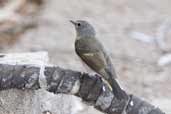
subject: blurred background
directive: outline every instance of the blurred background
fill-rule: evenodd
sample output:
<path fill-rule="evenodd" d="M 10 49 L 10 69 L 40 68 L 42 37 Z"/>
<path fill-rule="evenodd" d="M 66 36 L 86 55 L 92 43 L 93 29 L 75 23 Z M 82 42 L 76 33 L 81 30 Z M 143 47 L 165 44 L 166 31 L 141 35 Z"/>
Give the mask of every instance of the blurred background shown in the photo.
<path fill-rule="evenodd" d="M 75 20 L 80 19 L 89 21 L 96 29 L 98 39 L 101 41 L 111 57 L 118 75 L 118 80 L 124 90 L 137 96 L 159 107 L 163 110 L 171 113 L 171 75 L 171 13 L 170 0 L 0 0 L 0 52 L 3 53 L 27 52 L 44 51 L 48 51 L 50 60 L 51 63 L 59 66 L 65 68 L 82 71 L 86 71 L 74 51 L 75 30 L 73 26 L 68 20 Z"/>

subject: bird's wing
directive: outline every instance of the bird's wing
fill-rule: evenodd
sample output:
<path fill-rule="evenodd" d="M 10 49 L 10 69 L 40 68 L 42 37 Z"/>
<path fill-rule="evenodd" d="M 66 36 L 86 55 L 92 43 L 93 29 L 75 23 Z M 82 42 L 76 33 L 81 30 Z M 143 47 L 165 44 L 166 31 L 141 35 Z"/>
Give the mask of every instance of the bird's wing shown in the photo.
<path fill-rule="evenodd" d="M 88 38 L 86 39 L 81 39 L 76 41 L 75 44 L 75 48 L 76 52 L 81 59 L 92 69 L 97 72 L 106 65 L 106 60 L 105 62 L 104 54 L 102 52 L 101 47 L 102 47 L 100 43 L 97 41 L 95 41 L 97 40 L 92 38 Z"/>
<path fill-rule="evenodd" d="M 99 52 L 89 52 L 86 50 L 80 50 L 78 51 L 79 50 L 76 51 L 79 56 L 90 68 L 99 73 L 98 71 L 103 68 L 105 67 L 106 62 L 104 57 L 103 54 L 102 54 Z"/>
<path fill-rule="evenodd" d="M 84 43 L 85 44 L 81 44 L 82 43 L 81 42 L 81 40 L 77 42 L 76 41 L 76 46 L 80 48 L 76 48 L 76 52 L 83 61 L 92 69 L 97 72 L 97 73 L 106 75 L 107 72 L 114 76 L 115 77 L 116 77 L 114 69 L 109 57 L 108 56 L 104 50 L 102 44 L 101 46 L 100 42 L 95 39 L 90 39 L 90 41 L 86 40 L 87 41 L 83 41 Z M 79 45 L 80 45 L 80 43 L 81 45 L 82 46 L 77 46 Z M 83 46 L 82 48 L 80 47 Z M 92 44 L 94 45 L 91 45 Z"/>

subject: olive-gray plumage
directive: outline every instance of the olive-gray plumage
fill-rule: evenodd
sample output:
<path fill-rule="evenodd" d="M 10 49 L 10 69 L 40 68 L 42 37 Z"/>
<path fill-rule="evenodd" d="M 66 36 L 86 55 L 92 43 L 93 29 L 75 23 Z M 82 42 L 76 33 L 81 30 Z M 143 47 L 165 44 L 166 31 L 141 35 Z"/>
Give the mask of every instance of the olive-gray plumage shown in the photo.
<path fill-rule="evenodd" d="M 119 86 L 115 79 L 116 78 L 116 74 L 114 70 L 114 68 L 110 59 L 103 47 L 101 43 L 96 39 L 96 34 L 94 29 L 92 25 L 91 25 L 87 22 L 82 20 L 79 20 L 75 21 L 70 21 L 75 25 L 76 33 L 75 50 L 78 56 L 93 70 L 99 74 L 109 83 L 112 88 L 113 91 L 116 96 L 117 97 L 121 98 L 123 93 L 122 89 Z"/>

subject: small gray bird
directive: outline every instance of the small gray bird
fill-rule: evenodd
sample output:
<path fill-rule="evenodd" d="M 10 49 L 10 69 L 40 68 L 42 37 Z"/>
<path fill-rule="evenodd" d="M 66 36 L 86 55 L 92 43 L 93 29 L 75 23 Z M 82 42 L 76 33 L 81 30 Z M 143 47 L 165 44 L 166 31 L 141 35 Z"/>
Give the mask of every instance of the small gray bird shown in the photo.
<path fill-rule="evenodd" d="M 73 21 L 71 20 L 70 22 L 75 25 L 76 33 L 75 50 L 77 54 L 83 61 L 85 63 L 93 70 L 97 73 L 110 84 L 110 87 L 112 87 L 113 92 L 115 96 L 119 98 L 123 98 L 125 93 L 124 92 L 120 87 L 116 81 L 115 78 L 116 78 L 116 74 L 114 70 L 114 68 L 110 59 L 100 42 L 96 39 L 96 34 L 94 29 L 92 25 L 90 25 L 87 21 L 81 20 Z"/>

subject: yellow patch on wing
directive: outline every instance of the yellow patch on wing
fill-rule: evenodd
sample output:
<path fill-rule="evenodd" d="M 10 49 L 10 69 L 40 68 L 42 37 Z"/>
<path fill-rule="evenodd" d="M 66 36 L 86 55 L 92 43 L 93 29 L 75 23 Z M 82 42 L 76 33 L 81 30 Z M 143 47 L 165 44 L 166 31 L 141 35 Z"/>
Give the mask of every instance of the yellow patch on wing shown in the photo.
<path fill-rule="evenodd" d="M 86 56 L 94 56 L 96 54 L 94 53 L 86 53 L 82 55 Z"/>

